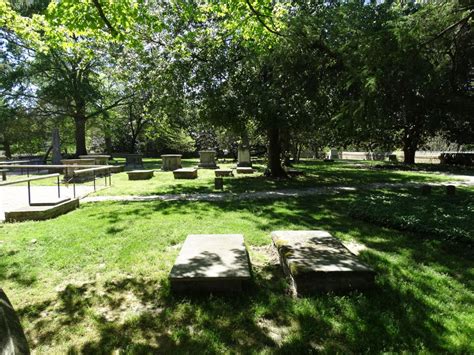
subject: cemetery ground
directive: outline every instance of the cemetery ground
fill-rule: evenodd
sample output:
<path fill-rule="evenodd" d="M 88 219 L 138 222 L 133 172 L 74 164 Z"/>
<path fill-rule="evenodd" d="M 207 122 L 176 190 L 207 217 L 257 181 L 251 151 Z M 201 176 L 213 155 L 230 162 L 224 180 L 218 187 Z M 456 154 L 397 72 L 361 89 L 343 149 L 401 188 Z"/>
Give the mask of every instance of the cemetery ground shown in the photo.
<path fill-rule="evenodd" d="M 474 332 L 474 276 L 472 243 L 474 239 L 474 187 L 459 187 L 455 196 L 447 196 L 442 188 L 434 188 L 431 195 L 422 196 L 417 187 L 349 191 L 301 197 L 267 200 L 113 202 L 85 203 L 77 210 L 53 220 L 0 225 L 0 282 L 17 309 L 32 349 L 38 353 L 108 353 L 116 349 L 126 353 L 165 353 L 270 352 L 295 353 L 314 351 L 359 353 L 388 351 L 472 353 Z M 325 229 L 335 236 L 360 248 L 360 258 L 376 270 L 377 276 L 374 289 L 343 294 L 324 293 L 306 297 L 292 298 L 270 239 L 272 230 Z M 167 276 L 187 234 L 240 233 L 244 235 L 252 263 L 253 281 L 242 294 L 204 296 L 178 296 L 170 292 Z M 329 164 L 326 172 L 318 169 L 318 177 L 356 185 L 360 182 L 376 181 L 368 172 L 385 176 L 386 180 L 428 181 L 432 175 L 412 178 L 415 173 L 368 171 L 358 177 L 351 172 L 350 164 Z M 172 186 L 156 182 L 155 191 L 172 192 Z M 114 188 L 100 192 L 119 190 L 122 177 L 114 175 Z M 244 189 L 259 189 L 264 182 L 250 181 Z M 200 191 L 198 178 L 195 187 L 184 185 L 179 191 Z M 122 192 L 128 194 L 145 192 L 130 185 Z"/>
<path fill-rule="evenodd" d="M 373 183 L 438 183 L 457 180 L 456 178 L 431 172 L 417 171 L 399 171 L 392 169 L 375 169 L 376 162 L 352 162 L 340 161 L 329 163 L 313 160 L 304 160 L 293 167 L 305 174 L 294 179 L 271 179 L 263 177 L 264 167 L 263 162 L 257 162 L 252 165 L 257 170 L 254 175 L 238 174 L 234 173 L 234 177 L 224 179 L 224 192 L 238 193 L 287 189 L 311 188 L 321 186 L 361 186 Z M 144 159 L 144 169 L 155 169 L 155 178 L 139 182 L 129 181 L 125 173 L 113 175 L 113 187 L 99 191 L 96 195 L 109 196 L 134 195 L 176 194 L 185 193 L 214 193 L 219 192 L 214 189 L 214 169 L 199 169 L 198 174 L 199 178 L 195 180 L 175 180 L 171 172 L 161 171 L 161 159 Z M 199 159 L 182 159 L 183 167 L 198 166 Z M 219 167 L 229 169 L 235 166 L 235 163 L 227 162 L 218 162 Z M 473 174 L 472 170 L 467 172 Z"/>

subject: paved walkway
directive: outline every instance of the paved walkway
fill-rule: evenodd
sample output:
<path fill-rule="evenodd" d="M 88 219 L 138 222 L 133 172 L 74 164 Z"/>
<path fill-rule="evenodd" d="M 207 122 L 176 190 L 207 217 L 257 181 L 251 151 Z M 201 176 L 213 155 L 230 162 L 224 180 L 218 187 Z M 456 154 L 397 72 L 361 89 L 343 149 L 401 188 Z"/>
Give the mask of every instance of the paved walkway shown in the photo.
<path fill-rule="evenodd" d="M 124 201 L 134 201 L 138 202 L 153 201 L 174 201 L 178 200 L 185 201 L 214 201 L 237 200 L 279 199 L 282 198 L 307 196 L 331 193 L 337 193 L 345 191 L 354 191 L 367 189 L 388 188 L 398 188 L 412 186 L 419 186 L 427 183 L 373 183 L 359 186 L 345 186 L 319 187 L 300 189 L 290 189 L 241 193 L 214 193 L 172 194 L 150 195 L 144 196 L 134 195 L 112 196 L 92 196 L 84 198 L 82 202 Z M 474 186 L 474 176 L 461 176 L 457 175 L 452 178 L 464 179 L 459 181 L 444 182 L 429 185 L 436 186 L 454 185 L 457 186 Z"/>
<path fill-rule="evenodd" d="M 26 186 L 4 186 L 0 188 L 0 221 L 5 220 L 4 211 L 12 211 L 28 205 L 28 192 Z M 31 198 L 32 202 L 48 202 L 57 199 L 57 186 L 31 186 Z M 86 186 L 76 185 L 76 196 L 80 197 L 84 196 L 93 191 L 93 186 Z M 73 197 L 73 189 L 72 185 L 67 186 L 61 185 L 60 189 L 61 197 Z"/>

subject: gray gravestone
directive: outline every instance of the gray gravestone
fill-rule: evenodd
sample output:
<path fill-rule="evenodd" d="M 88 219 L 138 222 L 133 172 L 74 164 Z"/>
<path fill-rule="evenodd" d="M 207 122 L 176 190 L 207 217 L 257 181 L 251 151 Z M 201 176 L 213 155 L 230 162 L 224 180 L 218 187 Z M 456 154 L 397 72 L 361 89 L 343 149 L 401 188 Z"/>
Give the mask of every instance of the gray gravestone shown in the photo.
<path fill-rule="evenodd" d="M 188 235 L 169 275 L 170 284 L 173 291 L 183 292 L 204 291 L 241 291 L 243 284 L 251 279 L 250 265 L 244 241 L 243 235 L 235 234 L 223 234 L 219 235 Z"/>
<path fill-rule="evenodd" d="M 375 274 L 372 269 L 360 261 L 337 239 L 331 236 L 327 231 L 276 231 L 271 233 L 272 240 L 280 256 L 280 260 L 284 271 L 289 277 L 295 294 L 305 294 L 322 291 L 340 291 L 345 290 L 367 288 L 373 285 Z"/>
<path fill-rule="evenodd" d="M 252 165 L 251 160 L 250 151 L 247 145 L 239 144 L 238 149 L 238 161 L 237 166 L 240 167 L 251 167 Z"/>

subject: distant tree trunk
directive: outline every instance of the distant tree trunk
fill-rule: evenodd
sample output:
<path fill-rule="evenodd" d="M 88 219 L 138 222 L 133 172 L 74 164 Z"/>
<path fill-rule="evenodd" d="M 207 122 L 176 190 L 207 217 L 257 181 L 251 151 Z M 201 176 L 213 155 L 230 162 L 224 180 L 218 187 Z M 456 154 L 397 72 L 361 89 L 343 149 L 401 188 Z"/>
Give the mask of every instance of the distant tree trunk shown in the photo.
<path fill-rule="evenodd" d="M 75 117 L 75 135 L 76 151 L 75 155 L 77 156 L 82 155 L 87 155 L 86 142 L 86 119 L 84 115 L 79 115 Z"/>
<path fill-rule="evenodd" d="M 87 155 L 86 142 L 86 123 L 87 119 L 86 114 L 86 104 L 83 98 L 79 94 L 75 99 L 75 113 L 74 117 L 75 123 L 75 135 L 76 151 L 75 155 L 78 157 L 80 155 Z"/>
<path fill-rule="evenodd" d="M 53 149 L 53 145 L 49 146 L 43 157 L 43 163 L 46 164 L 47 164 L 48 159 L 49 155 Z M 52 162 L 53 164 L 54 166 L 54 162 Z"/>
<path fill-rule="evenodd" d="M 272 177 L 287 177 L 286 173 L 283 169 L 281 163 L 281 150 L 280 133 L 278 128 L 270 128 L 268 131 L 269 146 L 268 155 L 268 166 L 270 173 Z"/>
<path fill-rule="evenodd" d="M 6 158 L 9 159 L 13 158 L 12 157 L 11 146 L 9 140 L 5 137 L 3 144 Z"/>
<path fill-rule="evenodd" d="M 112 139 L 108 133 L 106 133 L 105 136 L 105 149 L 106 153 L 110 155 L 112 152 Z"/>

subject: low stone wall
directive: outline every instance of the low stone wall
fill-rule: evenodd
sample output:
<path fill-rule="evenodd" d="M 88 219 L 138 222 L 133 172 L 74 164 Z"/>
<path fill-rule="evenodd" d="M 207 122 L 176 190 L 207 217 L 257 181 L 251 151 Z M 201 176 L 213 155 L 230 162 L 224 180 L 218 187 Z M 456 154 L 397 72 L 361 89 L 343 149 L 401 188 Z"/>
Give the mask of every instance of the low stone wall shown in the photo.
<path fill-rule="evenodd" d="M 362 152 L 342 152 L 340 156 L 341 156 L 341 159 L 346 160 L 384 160 L 386 156 L 391 153 L 382 153 Z"/>
<path fill-rule="evenodd" d="M 342 152 L 341 159 L 346 160 L 370 160 L 379 161 L 388 160 L 390 155 L 395 155 L 397 161 L 404 162 L 404 152 L 397 152 L 393 153 L 389 152 L 382 153 L 362 152 Z M 417 151 L 415 155 L 415 163 L 439 164 L 443 163 L 441 157 L 443 153 L 441 152 L 431 152 Z"/>

